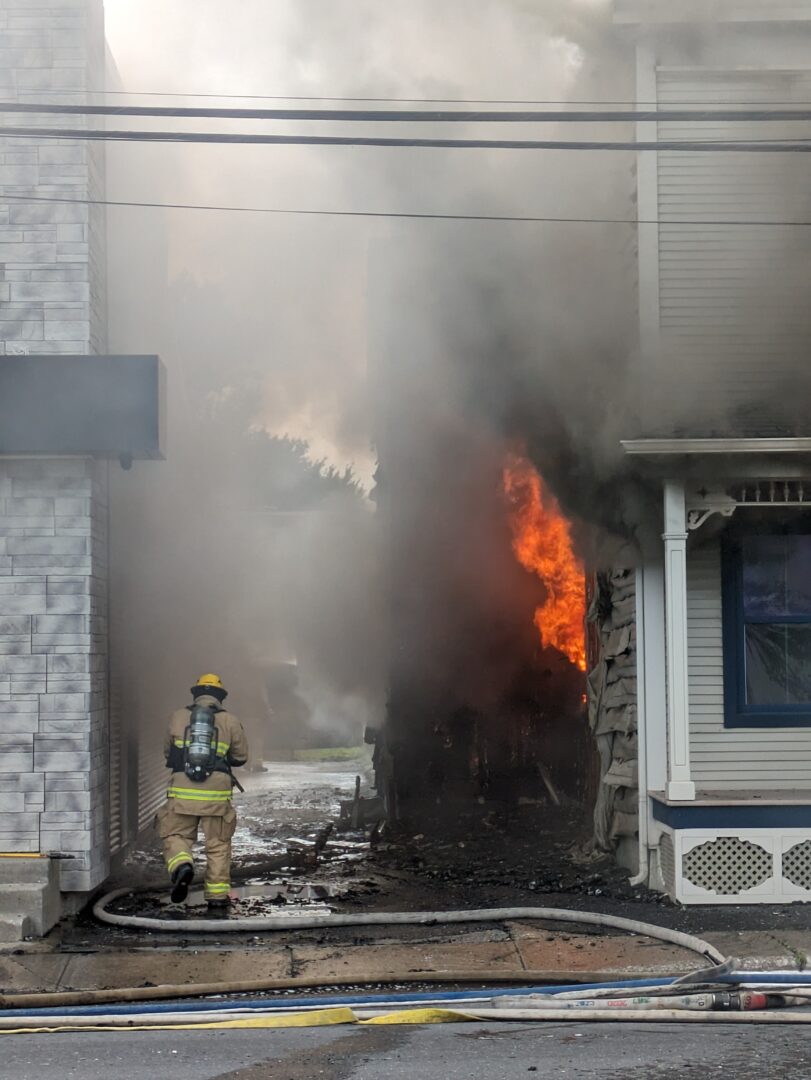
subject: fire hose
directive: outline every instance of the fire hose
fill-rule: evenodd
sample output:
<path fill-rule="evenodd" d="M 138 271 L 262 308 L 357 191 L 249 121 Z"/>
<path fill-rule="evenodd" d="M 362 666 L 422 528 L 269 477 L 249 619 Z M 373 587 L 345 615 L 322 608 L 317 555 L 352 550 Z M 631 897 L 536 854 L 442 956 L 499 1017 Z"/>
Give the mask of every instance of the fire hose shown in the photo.
<path fill-rule="evenodd" d="M 763 973 L 751 984 L 752 973 L 719 976 L 734 989 L 695 986 L 681 979 L 660 981 L 642 995 L 635 985 L 655 980 L 633 980 L 589 988 L 556 987 L 529 995 L 523 990 L 501 991 L 477 990 L 443 994 L 435 998 L 423 995 L 364 996 L 337 1000 L 326 998 L 253 1002 L 173 1005 L 121 1006 L 114 1010 L 87 1008 L 71 1010 L 41 1009 L 24 1013 L 9 1011 L 0 1012 L 0 1034 L 70 1031 L 173 1030 L 309 1027 L 343 1024 L 414 1024 L 481 1021 L 586 1022 L 648 1022 L 796 1024 L 811 1023 L 811 979 L 799 973 Z"/>
<path fill-rule="evenodd" d="M 642 922 L 599 913 L 533 907 L 481 910 L 266 917 L 226 920 L 193 919 L 182 922 L 110 913 L 106 906 L 132 890 L 119 890 L 104 896 L 93 909 L 97 917 L 112 924 L 161 931 L 206 932 L 307 929 L 346 926 L 435 925 L 527 919 L 583 924 L 627 931 L 687 948 L 710 961 L 711 967 L 680 978 L 638 979 L 573 986 L 574 974 L 564 985 L 407 993 L 299 998 L 273 998 L 162 1003 L 168 998 L 245 993 L 252 990 L 407 982 L 435 983 L 544 981 L 551 973 L 489 971 L 380 974 L 337 980 L 292 979 L 47 994 L 5 995 L 0 1000 L 0 1033 L 73 1030 L 263 1028 L 353 1023 L 408 1024 L 486 1020 L 505 1021 L 792 1023 L 811 1023 L 811 977 L 795 973 L 731 974 L 731 966 L 711 944 L 691 935 Z"/>
<path fill-rule="evenodd" d="M 230 919 L 191 919 L 183 921 L 119 914 L 106 910 L 111 903 L 133 891 L 125 888 L 105 894 L 93 907 L 93 915 L 102 922 L 123 927 L 171 933 L 236 933 L 344 927 L 411 925 L 448 925 L 453 924 L 514 921 L 527 919 L 589 925 L 620 930 L 674 944 L 701 955 L 715 965 L 722 965 L 726 959 L 711 944 L 693 935 L 643 922 L 600 913 L 537 907 L 522 907 L 425 912 L 377 912 L 361 914 L 297 915 L 251 917 Z"/>

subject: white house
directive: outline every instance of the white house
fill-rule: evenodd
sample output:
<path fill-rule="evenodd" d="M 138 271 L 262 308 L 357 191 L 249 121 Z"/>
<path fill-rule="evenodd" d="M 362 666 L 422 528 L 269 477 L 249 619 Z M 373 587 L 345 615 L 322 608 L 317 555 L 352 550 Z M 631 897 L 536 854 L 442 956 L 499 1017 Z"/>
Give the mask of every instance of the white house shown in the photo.
<path fill-rule="evenodd" d="M 807 371 L 811 357 L 808 287 L 811 282 L 811 160 L 807 153 L 660 150 L 638 154 L 640 352 L 654 383 L 667 385 L 667 393 L 623 442 L 627 465 L 649 492 L 656 540 L 644 543 L 636 576 L 635 648 L 624 638 L 625 659 L 635 656 L 638 770 L 619 793 L 639 807 L 635 830 L 618 828 L 626 861 L 639 867 L 639 880 L 685 903 L 785 903 L 811 899 L 811 401 Z M 811 108 L 811 2 L 615 0 L 615 22 L 636 42 L 638 110 Z M 689 117 L 639 123 L 636 137 L 643 142 L 707 139 L 715 142 L 801 140 L 811 135 L 808 121 L 734 120 L 699 122 Z M 617 733 L 597 704 L 594 721 Z M 622 756 L 615 749 L 612 769 L 622 777 Z"/>

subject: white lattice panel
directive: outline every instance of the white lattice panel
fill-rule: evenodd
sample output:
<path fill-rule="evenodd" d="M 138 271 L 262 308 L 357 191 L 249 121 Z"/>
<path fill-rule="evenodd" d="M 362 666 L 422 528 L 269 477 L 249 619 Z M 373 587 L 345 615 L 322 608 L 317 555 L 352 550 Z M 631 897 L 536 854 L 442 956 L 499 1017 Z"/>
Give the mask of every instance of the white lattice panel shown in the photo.
<path fill-rule="evenodd" d="M 759 845 L 735 836 L 722 836 L 698 845 L 684 855 L 682 861 L 682 872 L 684 879 L 692 885 L 724 895 L 737 895 L 762 885 L 774 875 L 773 853 Z"/>
<path fill-rule="evenodd" d="M 659 845 L 659 857 L 666 889 L 670 896 L 683 904 L 789 903 L 799 901 L 811 901 L 811 830 L 790 829 L 706 830 L 676 830 L 663 827 Z"/>
<path fill-rule="evenodd" d="M 806 891 L 811 891 L 811 839 L 795 844 L 783 852 L 782 859 L 782 875 L 784 880 L 797 887 Z"/>

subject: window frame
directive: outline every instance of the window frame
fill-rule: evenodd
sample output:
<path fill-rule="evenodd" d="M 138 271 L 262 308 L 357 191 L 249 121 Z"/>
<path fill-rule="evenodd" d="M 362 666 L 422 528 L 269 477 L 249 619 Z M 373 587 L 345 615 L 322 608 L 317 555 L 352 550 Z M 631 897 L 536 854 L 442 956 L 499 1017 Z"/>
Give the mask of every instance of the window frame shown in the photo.
<path fill-rule="evenodd" d="M 723 693 L 724 728 L 771 728 L 811 727 L 811 703 L 776 705 L 748 705 L 746 699 L 745 628 L 747 623 L 811 625 L 811 617 L 787 616 L 780 619 L 758 618 L 745 619 L 743 600 L 743 540 L 757 536 L 811 535 L 811 523 L 805 514 L 796 522 L 731 529 L 722 537 L 721 549 L 722 587 Z"/>

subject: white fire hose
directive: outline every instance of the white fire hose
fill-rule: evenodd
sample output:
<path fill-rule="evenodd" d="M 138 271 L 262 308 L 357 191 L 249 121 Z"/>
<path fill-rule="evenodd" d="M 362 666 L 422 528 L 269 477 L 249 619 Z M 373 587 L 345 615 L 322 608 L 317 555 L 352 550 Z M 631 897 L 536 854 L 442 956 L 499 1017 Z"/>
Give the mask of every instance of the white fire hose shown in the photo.
<path fill-rule="evenodd" d="M 723 955 L 709 943 L 693 935 L 643 922 L 600 913 L 537 907 L 526 907 L 420 912 L 381 912 L 361 914 L 300 915 L 268 916 L 227 919 L 202 919 L 172 920 L 112 913 L 106 909 L 115 900 L 131 893 L 132 889 L 119 889 L 104 895 L 93 907 L 93 915 L 102 922 L 123 927 L 170 933 L 246 933 L 260 931 L 287 931 L 341 927 L 408 925 L 438 925 L 525 920 L 535 920 L 582 924 L 614 929 L 667 942 L 682 947 L 700 955 L 716 966 L 725 963 Z"/>

